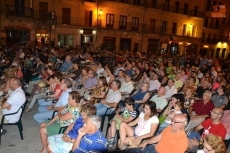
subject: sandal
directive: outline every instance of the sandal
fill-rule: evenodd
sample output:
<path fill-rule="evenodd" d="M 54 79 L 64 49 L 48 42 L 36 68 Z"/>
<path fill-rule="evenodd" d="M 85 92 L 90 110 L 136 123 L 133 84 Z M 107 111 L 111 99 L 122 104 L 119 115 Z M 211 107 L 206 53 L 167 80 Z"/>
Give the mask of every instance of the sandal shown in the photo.
<path fill-rule="evenodd" d="M 24 111 L 27 112 L 31 112 L 33 110 L 30 108 L 28 108 Z"/>
<path fill-rule="evenodd" d="M 6 134 L 8 132 L 4 129 L 2 129 L 1 134 L 2 135 Z"/>

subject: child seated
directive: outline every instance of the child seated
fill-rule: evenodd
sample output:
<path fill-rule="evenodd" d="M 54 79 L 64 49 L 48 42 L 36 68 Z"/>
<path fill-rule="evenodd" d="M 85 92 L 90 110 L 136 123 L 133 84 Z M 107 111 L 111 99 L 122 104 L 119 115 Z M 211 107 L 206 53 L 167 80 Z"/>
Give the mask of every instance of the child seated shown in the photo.
<path fill-rule="evenodd" d="M 136 109 L 135 111 L 134 106 L 135 102 L 133 98 L 129 97 L 130 98 L 126 98 L 124 102 L 125 102 L 125 107 L 123 107 L 119 108 L 116 112 L 116 114 L 112 120 L 110 122 L 111 125 L 108 131 L 108 134 L 107 138 L 109 146 L 110 147 L 112 147 L 115 143 L 115 138 L 116 130 L 119 130 L 121 122 L 125 122 L 128 123 L 132 121 L 132 120 L 136 118 L 137 114 Z"/>
<path fill-rule="evenodd" d="M 177 101 L 174 106 L 174 109 L 168 110 L 166 110 L 166 114 L 165 112 L 166 117 L 163 123 L 159 126 L 158 133 L 159 134 L 168 126 L 172 123 L 172 118 L 177 114 L 182 114 L 181 110 L 182 110 L 184 103 L 180 101 Z"/>

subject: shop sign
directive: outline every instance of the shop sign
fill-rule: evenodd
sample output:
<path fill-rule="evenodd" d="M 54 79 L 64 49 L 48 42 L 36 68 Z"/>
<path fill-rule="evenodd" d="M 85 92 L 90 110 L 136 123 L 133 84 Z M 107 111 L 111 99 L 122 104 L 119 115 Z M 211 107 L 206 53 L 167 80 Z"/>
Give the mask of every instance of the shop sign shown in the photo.
<path fill-rule="evenodd" d="M 17 26 L 30 28 L 32 26 L 30 24 L 18 22 L 8 22 L 7 21 L 6 26 Z"/>
<path fill-rule="evenodd" d="M 212 14 L 211 14 L 213 18 L 225 18 L 226 16 L 226 6 L 224 5 L 214 5 L 212 9 Z"/>
<path fill-rule="evenodd" d="M 90 34 L 91 35 L 93 30 L 91 29 L 83 29 L 83 34 Z"/>

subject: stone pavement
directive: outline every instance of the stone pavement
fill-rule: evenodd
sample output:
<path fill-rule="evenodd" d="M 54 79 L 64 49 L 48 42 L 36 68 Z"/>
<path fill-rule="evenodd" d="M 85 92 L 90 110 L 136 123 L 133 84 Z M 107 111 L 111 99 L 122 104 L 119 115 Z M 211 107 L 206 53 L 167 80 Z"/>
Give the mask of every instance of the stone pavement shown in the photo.
<path fill-rule="evenodd" d="M 32 112 L 26 113 L 26 111 L 23 115 L 22 120 L 24 130 L 23 134 L 24 136 L 24 140 L 21 140 L 17 126 L 5 126 L 4 129 L 6 129 L 8 132 L 4 135 L 2 137 L 2 143 L 0 147 L 0 153 L 39 153 L 37 152 L 41 150 L 41 144 L 39 136 L 39 124 L 34 121 L 33 116 L 37 109 L 37 105 L 35 105 L 34 109 Z M 105 135 L 105 130 L 106 128 L 104 125 L 104 133 Z M 228 148 L 228 153 L 230 153 L 230 148 Z"/>

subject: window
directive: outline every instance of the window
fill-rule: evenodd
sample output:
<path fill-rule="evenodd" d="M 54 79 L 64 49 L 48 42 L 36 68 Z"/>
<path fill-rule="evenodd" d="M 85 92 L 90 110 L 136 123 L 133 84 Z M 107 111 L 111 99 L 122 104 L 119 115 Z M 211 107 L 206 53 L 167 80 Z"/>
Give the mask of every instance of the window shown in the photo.
<path fill-rule="evenodd" d="M 219 58 L 220 50 L 220 48 L 218 48 L 216 49 L 216 53 L 215 57 L 218 58 Z"/>
<path fill-rule="evenodd" d="M 207 27 L 208 27 L 208 22 L 209 18 L 207 17 L 205 17 L 204 21 L 204 25 L 202 26 Z"/>
<path fill-rule="evenodd" d="M 196 37 L 196 32 L 197 26 L 194 26 L 193 24 L 192 31 L 192 37 Z"/>
<path fill-rule="evenodd" d="M 172 30 L 172 34 L 175 34 L 176 36 L 177 32 L 177 22 L 173 22 Z"/>
<path fill-rule="evenodd" d="M 182 35 L 185 36 L 187 35 L 187 24 L 184 24 L 183 26 Z"/>
<path fill-rule="evenodd" d="M 213 1 L 213 6 L 216 5 L 217 5 L 217 1 Z"/>
<path fill-rule="evenodd" d="M 132 30 L 134 31 L 138 31 L 139 22 L 139 18 L 137 17 L 133 17 L 132 20 Z"/>
<path fill-rule="evenodd" d="M 150 19 L 150 24 L 149 31 L 151 32 L 155 32 L 156 20 L 154 19 Z"/>
<path fill-rule="evenodd" d="M 120 15 L 119 28 L 119 29 L 126 30 L 127 20 L 127 16 Z"/>
<path fill-rule="evenodd" d="M 206 6 L 206 10 L 211 10 L 211 0 L 207 0 Z"/>
<path fill-rule="evenodd" d="M 214 18 L 210 18 L 210 22 L 209 26 L 210 28 L 214 28 Z"/>
<path fill-rule="evenodd" d="M 178 13 L 179 13 L 180 2 L 179 1 L 175 1 L 175 12 Z"/>
<path fill-rule="evenodd" d="M 206 42 L 205 41 L 206 35 L 206 33 L 202 33 L 202 43 Z"/>
<path fill-rule="evenodd" d="M 157 0 L 152 0 L 152 6 L 153 8 L 157 8 Z"/>
<path fill-rule="evenodd" d="M 195 6 L 194 9 L 194 16 L 197 16 L 198 10 L 198 6 Z"/>
<path fill-rule="evenodd" d="M 211 39 L 211 34 L 208 34 L 208 36 L 206 40 L 206 43 L 210 43 Z"/>
<path fill-rule="evenodd" d="M 215 29 L 218 29 L 219 25 L 219 19 L 216 19 L 215 25 Z"/>
<path fill-rule="evenodd" d="M 24 15 L 25 11 L 24 0 L 14 0 L 15 13 L 18 15 Z"/>
<path fill-rule="evenodd" d="M 106 28 L 111 29 L 113 29 L 114 23 L 114 14 L 108 14 L 107 12 L 106 17 Z"/>
<path fill-rule="evenodd" d="M 168 11 L 169 9 L 170 4 L 170 0 L 165 0 L 165 10 Z"/>
<path fill-rule="evenodd" d="M 162 32 L 163 34 L 167 32 L 167 21 L 163 21 L 162 24 Z"/>
<path fill-rule="evenodd" d="M 69 25 L 70 24 L 71 10 L 70 8 L 62 8 L 62 24 L 68 24 Z"/>
<path fill-rule="evenodd" d="M 184 14 L 188 14 L 188 3 L 185 3 L 184 6 Z"/>

